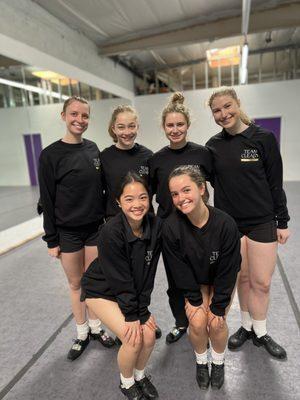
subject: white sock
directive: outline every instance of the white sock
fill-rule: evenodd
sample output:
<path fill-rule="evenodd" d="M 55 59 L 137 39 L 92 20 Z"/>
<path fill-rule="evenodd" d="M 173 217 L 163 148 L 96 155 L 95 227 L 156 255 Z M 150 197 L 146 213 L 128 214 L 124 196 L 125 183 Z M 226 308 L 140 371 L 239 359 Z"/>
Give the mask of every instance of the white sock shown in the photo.
<path fill-rule="evenodd" d="M 98 319 L 92 320 L 94 319 L 89 319 L 88 322 L 88 324 L 91 329 L 91 333 L 96 334 L 98 334 L 100 332 L 101 328 L 101 321 Z"/>
<path fill-rule="evenodd" d="M 207 364 L 208 362 L 208 354 L 207 349 L 205 352 L 200 354 L 195 351 L 194 350 L 196 357 L 196 363 L 199 364 Z"/>
<path fill-rule="evenodd" d="M 257 337 L 259 338 L 267 334 L 266 322 L 266 318 L 265 320 L 254 320 L 254 319 L 252 320 L 253 324 L 253 329 Z"/>
<path fill-rule="evenodd" d="M 89 326 L 87 321 L 83 322 L 85 323 L 79 325 L 77 324 L 76 323 L 77 333 L 77 338 L 81 340 L 85 340 L 87 338 L 89 331 Z"/>
<path fill-rule="evenodd" d="M 248 311 L 242 311 L 241 309 L 241 321 L 242 327 L 248 331 L 251 331 L 252 325 L 252 319 Z"/>
<path fill-rule="evenodd" d="M 217 365 L 221 365 L 224 364 L 225 355 L 225 351 L 222 353 L 217 353 L 211 346 L 211 350 L 212 362 Z"/>
<path fill-rule="evenodd" d="M 134 377 L 136 381 L 138 381 L 142 380 L 145 376 L 145 369 L 141 370 L 135 369 L 134 372 Z"/>
<path fill-rule="evenodd" d="M 123 388 L 128 389 L 135 384 L 134 376 L 133 376 L 129 378 L 125 378 L 120 372 L 120 377 L 122 386 Z"/>

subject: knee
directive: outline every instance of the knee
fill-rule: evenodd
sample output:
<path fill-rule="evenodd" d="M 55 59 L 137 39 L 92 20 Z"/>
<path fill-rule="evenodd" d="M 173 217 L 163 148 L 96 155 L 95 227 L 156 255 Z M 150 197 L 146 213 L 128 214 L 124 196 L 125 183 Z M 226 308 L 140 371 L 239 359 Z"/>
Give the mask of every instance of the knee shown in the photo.
<path fill-rule="evenodd" d="M 270 291 L 271 280 L 264 280 L 256 279 L 252 281 L 250 285 L 253 291 L 264 294 L 268 294 Z"/>
<path fill-rule="evenodd" d="M 149 329 L 143 331 L 143 347 L 148 348 L 153 348 L 155 343 L 156 338 L 155 337 L 155 332 Z"/>
<path fill-rule="evenodd" d="M 207 315 L 203 313 L 205 312 L 200 311 L 195 315 L 189 323 L 189 330 L 195 334 L 200 334 L 205 330 L 207 329 L 207 324 L 208 322 Z"/>
<path fill-rule="evenodd" d="M 75 291 L 77 291 L 81 289 L 81 285 L 80 280 L 70 280 L 68 281 L 70 290 Z"/>
<path fill-rule="evenodd" d="M 228 330 L 226 321 L 225 320 L 222 326 L 218 323 L 218 319 L 216 318 L 214 318 L 211 322 L 209 330 L 211 331 L 209 332 L 216 335 L 225 333 Z"/>
<path fill-rule="evenodd" d="M 135 344 L 135 346 L 133 346 L 130 344 L 125 342 L 125 338 L 121 338 L 122 342 L 122 346 L 121 347 L 125 350 L 127 354 L 130 354 L 136 356 L 139 354 L 142 348 L 143 344 L 142 342 L 138 344 Z"/>

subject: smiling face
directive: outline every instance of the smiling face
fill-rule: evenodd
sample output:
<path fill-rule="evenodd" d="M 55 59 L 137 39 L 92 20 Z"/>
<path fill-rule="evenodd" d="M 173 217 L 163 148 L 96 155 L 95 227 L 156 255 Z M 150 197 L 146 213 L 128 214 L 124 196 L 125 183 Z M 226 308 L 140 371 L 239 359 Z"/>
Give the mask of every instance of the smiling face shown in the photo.
<path fill-rule="evenodd" d="M 205 187 L 203 183 L 199 188 L 197 185 L 188 175 L 184 174 L 170 178 L 169 187 L 173 202 L 174 206 L 184 214 L 188 215 L 203 205 L 203 201 L 202 197 L 205 192 Z"/>
<path fill-rule="evenodd" d="M 125 215 L 130 225 L 135 224 L 142 222 L 143 218 L 149 209 L 149 196 L 147 191 L 143 184 L 139 182 L 133 182 L 126 184 L 121 195 L 119 199 L 119 203 L 123 212 Z"/>
<path fill-rule="evenodd" d="M 170 142 L 170 147 L 183 147 L 186 143 L 186 139 L 188 128 L 188 124 L 185 115 L 181 113 L 173 112 L 175 113 L 168 113 L 165 118 L 164 129 L 166 136 Z"/>
<path fill-rule="evenodd" d="M 90 115 L 89 105 L 75 100 L 70 103 L 67 107 L 65 112 L 60 113 L 64 122 L 65 120 L 67 130 L 67 134 L 69 134 L 76 137 L 80 136 L 85 132 L 88 127 L 89 121 L 89 113 Z"/>
<path fill-rule="evenodd" d="M 123 149 L 129 149 L 133 147 L 136 136 L 137 136 L 138 128 L 137 118 L 135 114 L 131 112 L 122 112 L 117 115 L 115 122 L 112 127 L 112 130 L 116 136 L 117 140 L 117 147 Z"/>
<path fill-rule="evenodd" d="M 225 129 L 229 132 L 236 133 L 239 129 L 242 122 L 240 116 L 241 115 L 239 103 L 229 95 L 221 95 L 215 97 L 212 102 L 211 108 L 215 122 L 220 126 Z"/>

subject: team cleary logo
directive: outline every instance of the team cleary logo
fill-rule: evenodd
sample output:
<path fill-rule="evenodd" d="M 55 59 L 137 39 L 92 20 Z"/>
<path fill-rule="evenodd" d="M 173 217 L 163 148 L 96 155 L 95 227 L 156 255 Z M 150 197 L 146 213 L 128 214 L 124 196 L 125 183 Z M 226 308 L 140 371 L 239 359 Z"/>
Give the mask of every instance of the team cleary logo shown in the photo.
<path fill-rule="evenodd" d="M 93 161 L 93 163 L 96 169 L 99 170 L 100 168 L 101 163 L 99 158 L 94 158 Z"/>
<path fill-rule="evenodd" d="M 153 252 L 152 250 L 148 251 L 147 252 L 147 253 L 145 257 L 146 266 L 150 266 L 151 260 L 152 260 Z"/>
<path fill-rule="evenodd" d="M 149 174 L 149 167 L 147 166 L 141 166 L 140 165 L 139 170 L 138 172 L 140 176 L 147 175 Z"/>
<path fill-rule="evenodd" d="M 256 149 L 245 149 L 241 155 L 241 161 L 244 162 L 254 162 L 259 161 L 259 157 L 258 150 Z"/>
<path fill-rule="evenodd" d="M 210 264 L 212 264 L 216 262 L 218 260 L 219 256 L 219 251 L 212 251 L 210 258 Z"/>

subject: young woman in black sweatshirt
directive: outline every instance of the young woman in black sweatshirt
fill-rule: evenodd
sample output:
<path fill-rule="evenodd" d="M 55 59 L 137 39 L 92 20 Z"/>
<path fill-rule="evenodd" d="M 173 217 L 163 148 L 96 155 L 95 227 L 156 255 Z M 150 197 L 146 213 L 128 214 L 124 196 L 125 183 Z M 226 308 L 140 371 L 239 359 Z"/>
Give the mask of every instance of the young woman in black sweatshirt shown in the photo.
<path fill-rule="evenodd" d="M 192 165 L 200 169 L 208 179 L 211 169 L 211 158 L 209 153 L 206 148 L 200 145 L 187 141 L 187 135 L 191 122 L 190 113 L 188 109 L 184 104 L 184 98 L 182 94 L 178 92 L 173 94 L 167 105 L 162 112 L 162 127 L 170 144 L 164 147 L 153 155 L 149 161 L 150 173 L 150 180 L 152 193 L 156 195 L 156 200 L 159 205 L 158 210 L 158 216 L 165 219 L 172 211 L 173 205 L 168 186 L 168 178 L 171 171 L 176 167 L 182 165 Z M 169 297 L 169 302 L 171 310 L 175 319 L 175 326 L 166 337 L 166 342 L 170 344 L 180 339 L 187 329 L 188 321 L 185 314 L 184 305 L 184 299 L 181 292 L 176 287 L 169 271 L 170 268 L 168 260 L 163 251 L 163 256 L 169 287 L 167 292 Z"/>
<path fill-rule="evenodd" d="M 153 215 L 148 213 L 150 202 L 146 183 L 144 179 L 134 172 L 129 172 L 124 179 L 117 197 L 121 212 L 109 219 L 107 223 L 102 226 L 98 241 L 99 257 L 89 266 L 82 279 L 82 298 L 86 300 L 88 306 L 121 340 L 122 344 L 119 350 L 118 359 L 121 381 L 120 388 L 124 395 L 133 400 L 154 399 L 158 397 L 157 391 L 144 372 L 148 360 L 154 347 L 156 324 L 153 316 L 148 308 L 154 284 L 155 275 L 160 252 L 160 235 L 161 221 Z"/>
<path fill-rule="evenodd" d="M 77 328 L 77 339 L 68 354 L 68 359 L 73 360 L 80 356 L 88 344 L 90 337 L 100 341 L 105 347 L 110 347 L 115 343 L 101 328 L 99 319 L 90 312 L 87 322 L 85 306 L 80 301 L 80 281 L 85 268 L 97 257 L 97 250 L 96 243 L 99 226 L 103 220 L 104 214 L 103 193 L 101 173 L 100 153 L 95 143 L 81 137 L 88 127 L 90 110 L 87 100 L 80 97 L 72 97 L 65 101 L 61 115 L 66 125 L 66 133 L 62 139 L 51 144 L 42 151 L 39 162 L 39 174 L 40 198 L 43 208 L 44 226 L 45 234 L 42 239 L 47 243 L 49 255 L 60 259 L 69 284 L 72 308 Z"/>
<path fill-rule="evenodd" d="M 189 323 L 189 337 L 195 352 L 197 365 L 196 378 L 200 389 L 207 389 L 211 380 L 211 387 L 218 389 L 222 386 L 224 379 L 224 358 L 228 335 L 226 319 L 241 262 L 239 233 L 236 224 L 232 218 L 221 210 L 207 205 L 203 199 L 205 192 L 205 179 L 201 174 L 198 169 L 192 166 L 180 166 L 171 172 L 169 179 L 169 188 L 176 210 L 164 221 L 162 238 L 163 249 L 170 266 L 170 272 L 177 288 L 182 291 L 185 301 L 185 310 Z M 210 339 L 212 362 L 211 377 L 209 377 L 207 347 Z"/>
<path fill-rule="evenodd" d="M 106 206 L 105 217 L 107 219 L 117 214 L 120 210 L 116 200 L 116 195 L 123 177 L 130 171 L 134 171 L 148 180 L 149 167 L 147 161 L 152 156 L 153 152 L 147 148 L 135 142 L 139 128 L 137 112 L 134 108 L 128 105 L 120 105 L 114 109 L 108 127 L 108 131 L 114 142 L 114 144 L 101 152 L 102 167 L 106 197 Z"/>
<path fill-rule="evenodd" d="M 258 126 L 254 125 L 240 108 L 240 102 L 233 88 L 221 88 L 212 94 L 209 100 L 209 105 L 216 123 L 223 128 L 222 132 L 212 137 L 206 144 L 211 153 L 213 160 L 214 179 L 213 180 L 215 205 L 228 213 L 236 220 L 241 236 L 242 266 L 239 278 L 238 289 L 242 325 L 237 332 L 230 337 L 228 347 L 232 350 L 238 349 L 247 339 L 252 339 L 255 345 L 264 347 L 274 357 L 280 359 L 286 358 L 286 351 L 274 341 L 267 333 L 266 322 L 269 299 L 270 285 L 276 262 L 278 242 L 284 244 L 290 235 L 287 226 L 289 218 L 286 202 L 286 197 L 282 187 L 283 175 L 281 158 L 277 142 L 272 133 Z"/>

